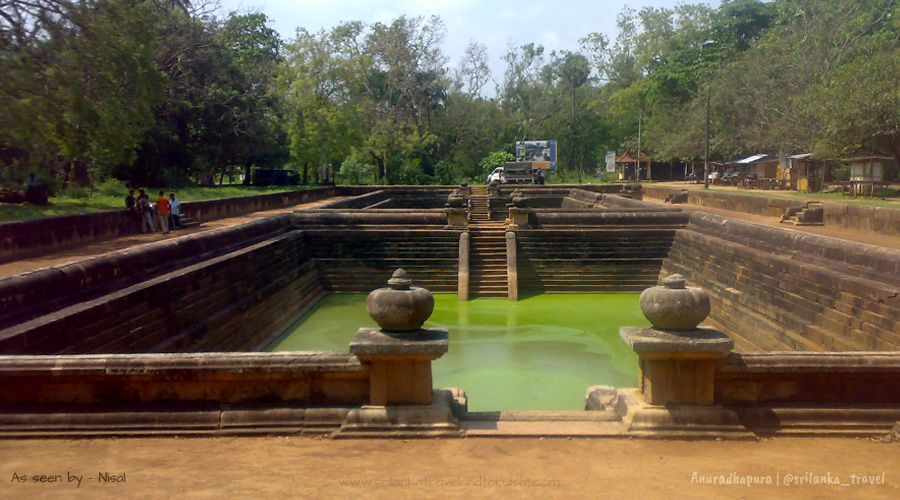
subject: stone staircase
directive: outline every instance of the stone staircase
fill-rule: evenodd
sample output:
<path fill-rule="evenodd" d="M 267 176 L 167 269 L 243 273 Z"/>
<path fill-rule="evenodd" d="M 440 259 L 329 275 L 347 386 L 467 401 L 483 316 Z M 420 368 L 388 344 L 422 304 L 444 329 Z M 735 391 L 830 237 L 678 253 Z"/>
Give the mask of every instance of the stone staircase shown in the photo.
<path fill-rule="evenodd" d="M 476 298 L 508 298 L 507 255 L 506 257 L 505 221 L 491 221 L 490 200 L 484 186 L 473 186 L 470 198 L 469 222 L 470 244 L 470 268 L 469 273 L 471 297 Z"/>
<path fill-rule="evenodd" d="M 798 226 L 820 226 L 824 225 L 824 205 L 820 202 L 807 202 L 806 207 L 792 207 L 787 209 L 783 215 L 780 222 L 792 224 Z"/>
<path fill-rule="evenodd" d="M 482 223 L 490 220 L 490 200 L 485 186 L 472 186 L 469 201 L 469 219 L 471 223 Z"/>

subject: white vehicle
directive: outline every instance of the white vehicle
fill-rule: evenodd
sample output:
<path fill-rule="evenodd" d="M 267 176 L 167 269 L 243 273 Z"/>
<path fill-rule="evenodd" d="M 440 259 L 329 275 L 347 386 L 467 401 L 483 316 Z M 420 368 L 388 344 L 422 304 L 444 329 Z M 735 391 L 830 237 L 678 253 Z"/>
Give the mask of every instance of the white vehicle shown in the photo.
<path fill-rule="evenodd" d="M 501 184 L 505 183 L 504 167 L 497 167 L 487 176 L 487 184 Z"/>

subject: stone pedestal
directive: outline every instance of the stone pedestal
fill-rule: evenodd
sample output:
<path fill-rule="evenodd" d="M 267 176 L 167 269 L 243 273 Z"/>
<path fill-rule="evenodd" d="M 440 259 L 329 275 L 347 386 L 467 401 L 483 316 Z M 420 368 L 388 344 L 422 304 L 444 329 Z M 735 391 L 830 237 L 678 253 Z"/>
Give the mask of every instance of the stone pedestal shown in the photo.
<path fill-rule="evenodd" d="M 510 228 L 517 229 L 525 229 L 529 227 L 529 219 L 530 215 L 533 211 L 532 209 L 509 206 L 509 220 Z"/>
<path fill-rule="evenodd" d="M 432 382 L 431 361 L 440 357 L 448 351 L 448 331 L 444 329 L 422 329 L 412 332 L 387 334 L 378 329 L 370 328 L 360 328 L 350 344 L 350 353 L 356 355 L 360 361 L 368 365 L 370 370 L 370 405 L 382 406 L 395 405 L 432 405 Z"/>
<path fill-rule="evenodd" d="M 466 216 L 466 208 L 457 208 L 449 207 L 444 209 L 444 210 L 447 215 L 448 221 L 447 228 L 459 228 L 466 227 L 467 223 Z"/>
<path fill-rule="evenodd" d="M 623 327 L 619 330 L 621 338 L 638 354 L 641 374 L 640 390 L 644 400 L 651 405 L 713 405 L 714 399 L 715 363 L 727 356 L 734 346 L 734 341 L 715 329 L 701 327 L 690 330 L 675 332 L 664 331 L 653 328 Z"/>
<path fill-rule="evenodd" d="M 406 333 L 385 333 L 380 330 L 371 328 L 360 328 L 351 343 L 349 351 L 369 367 L 370 393 L 370 404 L 351 410 L 335 437 L 425 437 L 460 436 L 461 432 L 454 410 L 459 404 L 458 399 L 464 400 L 457 390 L 432 390 L 431 361 L 440 357 L 448 351 L 448 331 L 444 329 L 422 329 Z"/>

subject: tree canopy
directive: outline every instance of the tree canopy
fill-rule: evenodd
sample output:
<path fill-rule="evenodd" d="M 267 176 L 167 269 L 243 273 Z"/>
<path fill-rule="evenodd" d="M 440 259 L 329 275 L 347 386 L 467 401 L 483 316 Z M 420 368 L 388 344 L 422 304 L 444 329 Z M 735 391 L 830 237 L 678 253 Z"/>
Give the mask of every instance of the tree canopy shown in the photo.
<path fill-rule="evenodd" d="M 625 9 L 617 15 L 617 34 L 584 33 L 578 51 L 550 51 L 535 42 L 507 49 L 504 74 L 491 75 L 486 45 L 472 40 L 459 61 L 450 61 L 442 49 L 446 30 L 441 18 L 402 16 L 385 23 L 346 22 L 314 33 L 301 28 L 289 39 L 282 39 L 264 14 L 231 12 L 223 18 L 188 0 L 2 0 L 0 8 L 0 180 L 15 184 L 32 172 L 58 185 L 86 185 L 113 176 L 140 185 L 189 183 L 212 184 L 248 177 L 253 166 L 296 169 L 304 182 L 450 183 L 478 179 L 520 139 L 558 139 L 560 174 L 582 177 L 600 166 L 607 150 L 635 152 L 640 118 L 642 152 L 662 161 L 691 161 L 702 157 L 708 93 L 711 118 L 711 156 L 720 159 L 756 152 L 783 154 L 803 151 L 830 158 L 861 148 L 879 149 L 900 159 L 900 98 L 896 75 L 900 73 L 900 3 L 894 0 L 725 0 L 716 8 L 701 4 Z"/>

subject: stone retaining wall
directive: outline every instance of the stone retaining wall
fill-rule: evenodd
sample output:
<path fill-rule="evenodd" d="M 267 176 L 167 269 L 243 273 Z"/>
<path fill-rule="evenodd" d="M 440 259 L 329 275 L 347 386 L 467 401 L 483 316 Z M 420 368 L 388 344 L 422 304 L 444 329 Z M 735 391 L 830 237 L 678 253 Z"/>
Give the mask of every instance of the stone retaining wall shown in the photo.
<path fill-rule="evenodd" d="M 122 210 L 5 223 L 0 225 L 0 263 L 21 259 L 67 245 L 90 242 L 105 238 L 135 233 L 134 224 L 128 211 Z M 335 187 L 321 188 L 192 202 L 187 200 L 181 204 L 183 214 L 200 222 L 286 207 L 327 198 L 334 196 Z"/>
<path fill-rule="evenodd" d="M 350 228 L 321 228 L 305 230 L 306 242 L 316 263 L 325 289 L 329 291 L 367 293 L 376 288 L 386 286 L 386 282 L 396 268 L 403 268 L 408 272 L 415 285 L 424 287 L 434 292 L 457 293 L 458 277 L 459 242 L 461 231 L 457 230 L 393 227 Z"/>
<path fill-rule="evenodd" d="M 0 330 L 0 352 L 7 354 L 54 354 L 237 351 L 261 349 L 270 343 L 300 314 L 320 299 L 323 293 L 316 270 L 298 230 L 173 271 L 99 297 Z"/>
<path fill-rule="evenodd" d="M 859 206 L 823 200 L 825 226 L 872 232 L 887 235 L 900 236 L 900 209 L 892 208 Z M 708 207 L 771 217 L 780 218 L 787 208 L 805 206 L 806 201 L 802 199 L 791 200 L 784 197 L 743 194 L 739 192 L 705 191 L 692 189 L 688 191 L 688 203 Z M 645 196 L 663 201 L 669 194 L 681 192 L 679 187 L 644 185 L 643 190 Z"/>
<path fill-rule="evenodd" d="M 183 236 L 178 238 L 155 242 L 109 253 L 71 264 L 41 269 L 15 276 L 0 279 L 0 328 L 8 327 L 74 304 L 96 298 L 167 272 L 276 236 L 290 229 L 293 224 L 291 217 L 286 214 L 253 221 L 237 226 Z"/>
<path fill-rule="evenodd" d="M 900 407 L 900 353 L 865 352 L 851 353 L 826 353 L 799 352 L 789 353 L 730 354 L 724 361 L 715 366 L 715 404 L 730 405 L 794 405 L 849 406 L 870 405 Z"/>
<path fill-rule="evenodd" d="M 607 211 L 596 210 L 574 211 L 561 210 L 551 211 L 544 211 L 536 210 L 529 218 L 529 224 L 534 227 L 541 228 L 559 226 L 585 226 L 585 231 L 591 226 L 597 227 L 622 226 L 650 226 L 683 227 L 687 222 L 690 215 L 686 212 L 669 212 L 663 211 L 647 212 L 629 211 L 625 212 L 619 211 Z"/>
<path fill-rule="evenodd" d="M 452 189 L 447 187 L 431 186 L 426 190 L 405 186 L 399 187 L 393 186 L 381 188 L 375 187 L 369 188 L 353 187 L 337 188 L 336 195 L 341 196 L 350 196 L 349 198 L 336 200 L 318 207 L 324 209 L 371 209 L 375 208 L 390 209 L 430 209 L 443 208 Z"/>
<path fill-rule="evenodd" d="M 127 407 L 165 403 L 173 405 L 188 403 L 238 404 L 242 403 L 283 402 L 342 405 L 365 404 L 368 399 L 368 372 L 356 357 L 347 353 L 292 352 L 288 353 L 230 353 L 33 356 L 0 356 L 0 376 L 5 381 L 0 386 L 0 403 L 5 409 L 24 406 L 35 407 L 80 404 L 120 405 Z"/>
<path fill-rule="evenodd" d="M 900 350 L 900 287 L 895 280 L 900 252 L 867 245 L 789 231 L 708 214 L 694 213 L 687 228 L 677 231 L 669 253 L 662 266 L 661 275 L 682 274 L 695 285 L 705 288 L 711 295 L 713 323 L 734 338 L 739 351 L 847 351 Z"/>
<path fill-rule="evenodd" d="M 614 228 L 604 229 L 594 228 L 590 231 L 576 229 L 522 230 L 516 232 L 519 294 L 554 292 L 578 292 L 583 293 L 604 292 L 641 291 L 656 284 L 663 260 L 668 253 L 674 234 L 674 228 Z"/>

